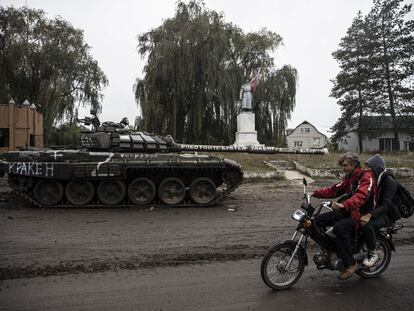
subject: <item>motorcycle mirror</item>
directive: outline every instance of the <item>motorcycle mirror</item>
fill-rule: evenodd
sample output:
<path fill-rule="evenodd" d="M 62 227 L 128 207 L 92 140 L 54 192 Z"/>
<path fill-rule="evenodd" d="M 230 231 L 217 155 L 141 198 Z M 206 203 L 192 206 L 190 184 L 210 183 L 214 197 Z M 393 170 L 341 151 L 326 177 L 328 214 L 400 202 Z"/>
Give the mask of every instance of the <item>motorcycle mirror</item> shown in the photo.
<path fill-rule="evenodd" d="M 303 178 L 303 185 L 306 186 L 307 186 L 307 182 L 306 178 Z"/>

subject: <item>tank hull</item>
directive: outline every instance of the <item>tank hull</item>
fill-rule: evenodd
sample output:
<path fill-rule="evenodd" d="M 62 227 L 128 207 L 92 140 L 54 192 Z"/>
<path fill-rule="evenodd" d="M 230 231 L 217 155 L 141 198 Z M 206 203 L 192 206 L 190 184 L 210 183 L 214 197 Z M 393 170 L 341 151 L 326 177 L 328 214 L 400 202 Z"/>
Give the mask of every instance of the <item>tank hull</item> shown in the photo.
<path fill-rule="evenodd" d="M 8 176 L 10 186 L 16 194 L 27 199 L 37 206 L 51 206 L 60 207 L 79 206 L 88 207 L 111 206 L 143 206 L 156 204 L 180 206 L 207 206 L 212 205 L 238 187 L 242 180 L 243 174 L 240 165 L 233 161 L 210 156 L 175 153 L 127 153 L 105 152 L 89 152 L 74 150 L 64 151 L 30 151 L 10 152 L 3 155 L 4 160 L 1 164 L 2 169 Z"/>

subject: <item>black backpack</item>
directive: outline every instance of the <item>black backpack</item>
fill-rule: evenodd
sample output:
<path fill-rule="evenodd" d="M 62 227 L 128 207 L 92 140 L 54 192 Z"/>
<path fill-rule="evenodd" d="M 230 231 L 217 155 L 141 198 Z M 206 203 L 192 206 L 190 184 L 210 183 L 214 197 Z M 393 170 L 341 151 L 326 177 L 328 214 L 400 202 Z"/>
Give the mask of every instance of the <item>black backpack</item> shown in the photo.
<path fill-rule="evenodd" d="M 397 188 L 396 193 L 393 200 L 393 203 L 397 206 L 400 213 L 402 217 L 407 218 L 414 214 L 414 200 L 411 195 L 409 191 L 400 183 L 396 180 Z"/>

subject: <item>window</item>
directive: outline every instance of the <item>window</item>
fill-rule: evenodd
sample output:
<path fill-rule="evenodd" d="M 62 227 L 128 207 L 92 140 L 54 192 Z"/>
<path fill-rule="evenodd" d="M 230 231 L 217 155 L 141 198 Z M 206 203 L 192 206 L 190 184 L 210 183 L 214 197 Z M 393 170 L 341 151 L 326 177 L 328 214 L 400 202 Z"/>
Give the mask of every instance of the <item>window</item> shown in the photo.
<path fill-rule="evenodd" d="M 301 128 L 301 133 L 310 133 L 310 128 Z"/>
<path fill-rule="evenodd" d="M 302 146 L 302 141 L 294 141 L 294 147 L 297 148 L 301 148 Z"/>
<path fill-rule="evenodd" d="M 412 151 L 410 152 L 414 151 L 414 140 L 413 142 L 407 141 L 405 141 L 404 144 L 404 150 L 407 151 Z"/>
<path fill-rule="evenodd" d="M 313 141 L 314 145 L 320 145 L 320 138 L 314 138 Z"/>
<path fill-rule="evenodd" d="M 0 128 L 0 147 L 9 147 L 9 129 L 7 128 Z"/>
<path fill-rule="evenodd" d="M 36 147 L 35 136 L 31 134 L 30 135 L 30 146 L 32 147 Z"/>
<path fill-rule="evenodd" d="M 379 138 L 379 151 L 391 151 L 395 150 L 395 142 L 394 138 Z"/>

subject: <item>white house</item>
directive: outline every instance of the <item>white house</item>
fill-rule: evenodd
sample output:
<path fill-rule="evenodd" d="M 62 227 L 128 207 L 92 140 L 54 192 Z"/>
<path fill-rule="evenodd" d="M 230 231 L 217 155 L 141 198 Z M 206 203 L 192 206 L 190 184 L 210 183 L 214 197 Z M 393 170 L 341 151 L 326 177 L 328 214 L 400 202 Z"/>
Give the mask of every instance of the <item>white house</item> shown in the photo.
<path fill-rule="evenodd" d="M 327 145 L 329 141 L 326 135 L 319 132 L 313 125 L 306 121 L 305 121 L 300 124 L 294 129 L 290 131 L 288 131 L 288 135 L 286 136 L 288 148 L 305 148 L 303 149 L 312 148 L 323 148 Z"/>
<path fill-rule="evenodd" d="M 364 130 L 364 133 L 362 137 L 362 152 L 374 152 L 395 151 L 394 139 L 394 135 L 391 116 L 364 116 L 362 126 Z M 414 116 L 397 116 L 398 132 L 400 147 L 400 151 L 414 151 Z M 338 141 L 338 151 L 350 151 L 360 153 L 358 135 L 356 132 L 351 130 Z"/>

